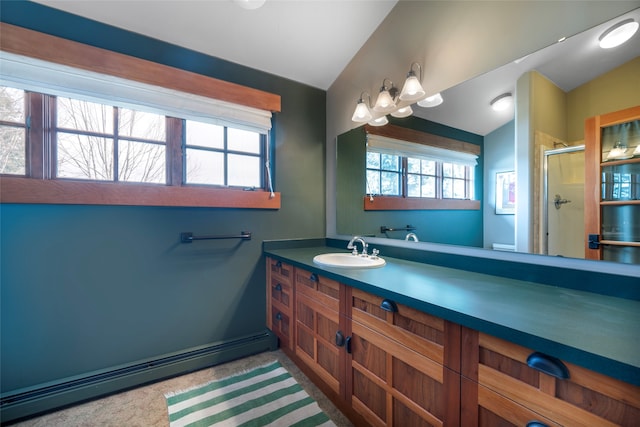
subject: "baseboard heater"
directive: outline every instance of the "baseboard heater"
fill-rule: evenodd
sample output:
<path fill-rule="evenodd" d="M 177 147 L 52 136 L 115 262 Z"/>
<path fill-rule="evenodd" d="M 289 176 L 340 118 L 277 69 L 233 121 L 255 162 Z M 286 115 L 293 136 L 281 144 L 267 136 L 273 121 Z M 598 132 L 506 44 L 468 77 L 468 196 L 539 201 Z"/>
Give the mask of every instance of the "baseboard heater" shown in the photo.
<path fill-rule="evenodd" d="M 211 344 L 139 362 L 56 382 L 8 393 L 0 398 L 0 419 L 3 424 L 34 416 L 146 384 L 252 355 L 277 348 L 277 339 L 271 331 L 267 330 L 260 333 Z"/>

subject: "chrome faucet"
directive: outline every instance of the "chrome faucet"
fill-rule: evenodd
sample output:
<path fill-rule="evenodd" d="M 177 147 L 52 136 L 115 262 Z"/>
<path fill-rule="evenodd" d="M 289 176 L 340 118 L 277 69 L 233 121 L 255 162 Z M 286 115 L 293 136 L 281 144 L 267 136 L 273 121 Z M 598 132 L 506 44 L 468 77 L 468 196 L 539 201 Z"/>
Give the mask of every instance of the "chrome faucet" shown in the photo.
<path fill-rule="evenodd" d="M 415 233 L 411 232 L 407 234 L 405 238 L 406 241 L 413 240 L 411 241 L 417 242 L 419 241 L 417 236 Z"/>
<path fill-rule="evenodd" d="M 367 249 L 368 245 L 361 236 L 354 236 L 350 241 L 347 246 L 347 249 L 352 249 L 352 254 L 354 255 L 358 255 L 357 247 L 354 243 L 358 242 L 361 243 L 362 247 L 362 251 L 361 255 L 366 256 L 367 254 Z"/>

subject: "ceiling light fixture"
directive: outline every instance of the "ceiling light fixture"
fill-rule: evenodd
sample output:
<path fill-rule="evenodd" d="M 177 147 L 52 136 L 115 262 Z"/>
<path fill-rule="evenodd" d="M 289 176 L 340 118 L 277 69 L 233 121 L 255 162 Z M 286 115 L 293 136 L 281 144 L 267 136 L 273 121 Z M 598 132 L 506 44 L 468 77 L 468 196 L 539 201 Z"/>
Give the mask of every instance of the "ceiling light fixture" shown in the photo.
<path fill-rule="evenodd" d="M 266 0 L 233 0 L 233 2 L 239 6 L 244 9 L 251 10 L 257 9 L 263 6 Z"/>
<path fill-rule="evenodd" d="M 411 102 L 420 100 L 425 97 L 425 92 L 421 84 L 422 76 L 422 70 L 420 64 L 414 61 L 411 65 L 401 92 L 399 98 L 399 99 L 403 101 L 407 101 Z M 414 65 L 418 67 L 419 74 L 419 80 L 414 71 Z"/>
<path fill-rule="evenodd" d="M 640 25 L 633 18 L 629 18 L 614 25 L 605 31 L 599 38 L 599 46 L 604 49 L 614 48 L 624 43 L 632 37 L 637 31 Z"/>
<path fill-rule="evenodd" d="M 443 103 L 443 99 L 440 93 L 436 93 L 436 94 L 428 97 L 422 100 L 417 102 L 417 105 L 421 107 L 430 108 L 435 107 Z"/>
<path fill-rule="evenodd" d="M 491 106 L 494 111 L 504 111 L 512 105 L 513 98 L 511 93 L 504 93 L 493 99 L 490 103 Z"/>

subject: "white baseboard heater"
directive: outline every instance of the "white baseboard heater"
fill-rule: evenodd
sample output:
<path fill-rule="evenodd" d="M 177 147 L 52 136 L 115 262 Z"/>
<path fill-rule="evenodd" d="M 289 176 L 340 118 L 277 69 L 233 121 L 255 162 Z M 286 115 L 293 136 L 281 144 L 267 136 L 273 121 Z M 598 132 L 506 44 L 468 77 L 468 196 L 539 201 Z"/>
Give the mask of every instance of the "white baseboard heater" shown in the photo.
<path fill-rule="evenodd" d="M 3 424 L 34 416 L 143 385 L 219 364 L 267 351 L 271 351 L 277 349 L 277 338 L 269 329 L 257 334 L 236 338 L 154 358 L 85 375 L 3 394 L 0 400 L 0 419 Z"/>

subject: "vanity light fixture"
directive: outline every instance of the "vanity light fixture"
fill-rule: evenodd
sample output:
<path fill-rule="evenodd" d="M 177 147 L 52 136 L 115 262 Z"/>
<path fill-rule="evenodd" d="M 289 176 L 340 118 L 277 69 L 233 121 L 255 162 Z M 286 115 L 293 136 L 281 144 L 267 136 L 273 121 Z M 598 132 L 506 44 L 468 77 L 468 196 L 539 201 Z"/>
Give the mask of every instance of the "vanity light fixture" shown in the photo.
<path fill-rule="evenodd" d="M 388 124 L 388 120 L 386 116 L 385 117 L 384 115 L 380 117 L 372 120 L 368 122 L 369 125 L 374 126 L 383 126 L 387 124 Z"/>
<path fill-rule="evenodd" d="M 366 92 L 362 92 L 358 101 L 356 108 L 352 117 L 352 121 L 359 123 L 369 122 L 373 117 L 369 108 L 369 106 L 364 100 L 365 93 L 369 101 L 370 105 L 370 95 Z"/>
<path fill-rule="evenodd" d="M 513 101 L 511 93 L 504 93 L 493 99 L 490 103 L 491 106 L 494 111 L 503 111 L 511 106 Z"/>
<path fill-rule="evenodd" d="M 375 112 L 384 113 L 390 113 L 396 109 L 396 105 L 395 100 L 397 92 L 397 88 L 396 88 L 391 80 L 387 78 L 384 78 L 380 91 L 373 109 Z M 384 83 L 387 81 L 391 82 L 391 86 L 388 86 Z"/>
<path fill-rule="evenodd" d="M 402 118 L 410 116 L 414 113 L 410 105 L 407 105 L 407 106 L 399 108 L 391 113 L 390 112 L 391 116 L 398 118 Z"/>
<path fill-rule="evenodd" d="M 608 29 L 599 37 L 599 46 L 604 49 L 614 48 L 624 43 L 632 37 L 637 31 L 640 25 L 632 17 L 619 22 Z"/>
<path fill-rule="evenodd" d="M 428 97 L 417 102 L 417 105 L 421 107 L 430 108 L 435 107 L 443 103 L 443 99 L 440 93 L 436 93 L 436 94 Z"/>
<path fill-rule="evenodd" d="M 422 76 L 422 70 L 420 64 L 414 61 L 411 65 L 401 92 L 398 98 L 402 101 L 407 101 L 411 102 L 420 100 L 424 98 L 426 94 L 421 84 Z M 419 72 L 418 77 L 414 71 L 414 66 L 417 66 Z"/>

